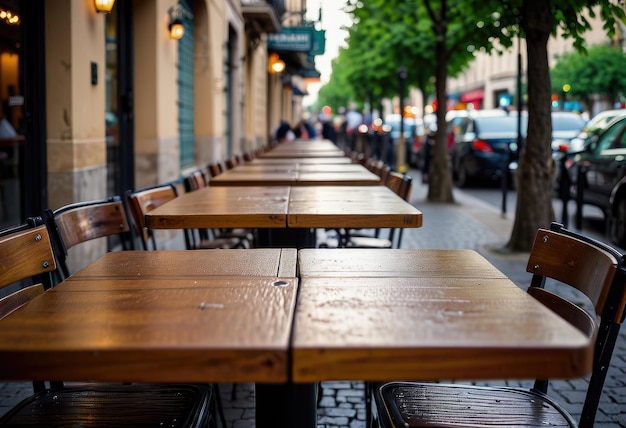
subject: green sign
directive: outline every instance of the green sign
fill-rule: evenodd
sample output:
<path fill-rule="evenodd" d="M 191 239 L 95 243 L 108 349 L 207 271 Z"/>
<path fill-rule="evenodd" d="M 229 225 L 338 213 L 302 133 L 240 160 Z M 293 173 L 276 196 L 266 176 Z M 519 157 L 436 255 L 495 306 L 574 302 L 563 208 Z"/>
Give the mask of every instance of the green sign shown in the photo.
<path fill-rule="evenodd" d="M 325 31 L 318 31 L 311 27 L 284 27 L 280 33 L 272 33 L 268 35 L 268 49 L 276 51 L 287 51 L 306 52 L 315 55 L 320 55 L 324 53 L 325 45 Z"/>

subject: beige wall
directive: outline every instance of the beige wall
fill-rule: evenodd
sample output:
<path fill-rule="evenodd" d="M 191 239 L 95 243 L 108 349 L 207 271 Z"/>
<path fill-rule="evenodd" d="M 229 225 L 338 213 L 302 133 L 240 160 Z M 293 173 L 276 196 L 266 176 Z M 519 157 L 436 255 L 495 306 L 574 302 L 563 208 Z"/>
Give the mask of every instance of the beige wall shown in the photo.
<path fill-rule="evenodd" d="M 46 3 L 46 44 L 47 114 L 49 205 L 53 209 L 72 202 L 101 198 L 105 196 L 106 159 L 104 114 L 105 106 L 105 93 L 104 70 L 105 65 L 104 34 L 104 17 L 96 13 L 92 3 L 80 0 L 51 0 Z M 90 79 L 90 65 L 93 61 L 98 67 L 98 84 L 92 85 Z"/>
<path fill-rule="evenodd" d="M 104 17 L 96 13 L 92 2 L 80 0 L 48 0 L 46 4 L 46 86 L 48 186 L 48 205 L 52 210 L 71 203 L 104 198 L 106 194 L 106 152 L 104 115 L 105 111 L 105 62 Z M 71 252 L 78 256 L 69 258 L 69 266 L 72 271 L 79 269 L 98 257 L 106 250 L 106 242 L 92 241 Z M 92 85 L 90 75 L 91 62 L 97 64 L 98 84 Z"/>
<path fill-rule="evenodd" d="M 268 115 L 267 111 L 268 99 L 268 74 L 267 70 L 268 58 L 266 46 L 267 46 L 267 37 L 262 37 L 258 46 L 254 49 L 250 47 L 246 56 L 246 83 L 245 81 L 246 96 L 245 145 L 244 150 L 250 150 L 267 145 L 269 141 L 270 130 L 268 124 Z"/>
<path fill-rule="evenodd" d="M 170 181 L 178 178 L 180 172 L 177 98 L 178 88 L 176 83 L 177 73 L 178 42 L 169 38 L 168 29 L 169 18 L 168 9 L 176 3 L 172 0 L 138 0 L 133 2 L 135 55 L 134 60 L 134 91 L 135 147 L 135 182 L 137 188 L 149 185 Z"/>

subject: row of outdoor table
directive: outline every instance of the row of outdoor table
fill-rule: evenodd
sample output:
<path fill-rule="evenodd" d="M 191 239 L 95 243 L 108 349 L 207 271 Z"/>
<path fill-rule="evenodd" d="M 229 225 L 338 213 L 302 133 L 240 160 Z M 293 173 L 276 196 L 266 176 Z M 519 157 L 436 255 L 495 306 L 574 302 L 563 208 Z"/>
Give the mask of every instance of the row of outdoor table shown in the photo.
<path fill-rule="evenodd" d="M 256 382 L 256 427 L 294 426 L 316 428 L 315 382 L 330 380 L 395 380 L 572 378 L 590 373 L 593 345 L 577 330 L 530 297 L 475 251 L 447 250 L 317 249 L 310 235 L 316 228 L 357 227 L 422 227 L 422 213 L 383 185 L 302 184 L 272 185 L 257 180 L 255 185 L 222 186 L 215 177 L 208 187 L 182 195 L 147 214 L 146 225 L 154 229 L 219 228 L 247 227 L 269 232 L 257 245 L 265 248 L 238 250 L 127 251 L 108 254 L 0 321 L 0 379 L 139 382 Z M 237 167 L 243 176 L 268 165 L 276 171 L 299 174 L 324 164 L 330 173 L 345 174 L 328 165 L 352 166 L 342 154 L 316 158 L 312 153 L 334 153 L 325 142 L 296 142 L 279 146 L 248 164 Z M 336 162 L 320 162 L 320 159 L 342 159 Z"/>
<path fill-rule="evenodd" d="M 292 426 L 315 427 L 315 396 L 305 403 L 297 393 L 312 382 L 331 380 L 464 379 L 497 379 L 566 378 L 583 376 L 590 372 L 593 349 L 583 334 L 529 296 L 476 252 L 463 250 L 265 249 L 238 250 L 140 251 L 110 253 L 0 321 L 0 378 L 6 380 L 47 379 L 73 381 L 157 382 L 257 382 L 257 426 Z M 298 403 L 288 403 L 273 393 L 288 391 L 282 397 L 300 397 Z"/>

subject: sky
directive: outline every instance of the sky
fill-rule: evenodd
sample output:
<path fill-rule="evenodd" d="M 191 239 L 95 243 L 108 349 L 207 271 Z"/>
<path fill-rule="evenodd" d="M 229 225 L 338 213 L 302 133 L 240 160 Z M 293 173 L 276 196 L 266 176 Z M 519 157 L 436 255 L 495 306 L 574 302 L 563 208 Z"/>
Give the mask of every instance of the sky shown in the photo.
<path fill-rule="evenodd" d="M 344 0 L 307 0 L 307 17 L 311 20 L 317 20 L 320 7 L 322 8 L 321 30 L 325 30 L 325 53 L 315 57 L 315 62 L 316 68 L 321 74 L 320 83 L 312 83 L 308 85 L 307 90 L 309 94 L 303 98 L 303 102 L 305 106 L 313 104 L 316 100 L 319 89 L 323 84 L 328 82 L 332 70 L 331 61 L 337 57 L 340 46 L 346 46 L 345 39 L 347 35 L 347 31 L 341 29 L 342 26 L 349 26 L 351 23 L 349 16 L 342 10 L 345 4 Z"/>

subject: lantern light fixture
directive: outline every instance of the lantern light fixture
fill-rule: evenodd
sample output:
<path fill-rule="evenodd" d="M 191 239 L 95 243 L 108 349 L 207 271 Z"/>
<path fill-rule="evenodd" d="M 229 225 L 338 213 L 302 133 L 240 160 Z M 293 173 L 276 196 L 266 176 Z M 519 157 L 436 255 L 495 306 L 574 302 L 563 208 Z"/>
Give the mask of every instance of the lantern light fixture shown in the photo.
<path fill-rule="evenodd" d="M 111 12 L 115 2 L 115 0 L 94 0 L 94 2 L 97 13 L 105 14 L 109 14 Z"/>
<path fill-rule="evenodd" d="M 268 62 L 268 69 L 271 74 L 277 74 L 283 72 L 286 66 L 285 62 L 281 59 L 277 53 L 274 52 L 270 54 Z"/>
<path fill-rule="evenodd" d="M 183 22 L 183 18 L 187 18 L 190 19 L 194 16 L 179 3 L 172 7 L 168 10 L 169 18 L 169 24 L 168 26 L 170 38 L 174 40 L 180 40 L 184 35 L 185 31 L 185 27 Z"/>

